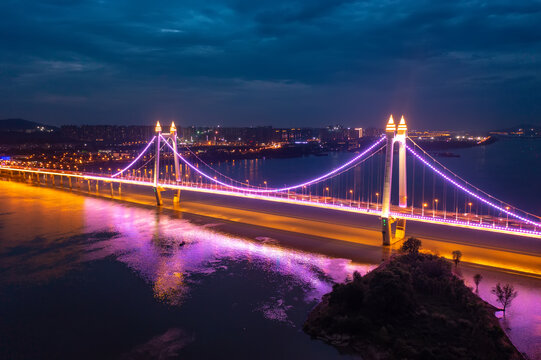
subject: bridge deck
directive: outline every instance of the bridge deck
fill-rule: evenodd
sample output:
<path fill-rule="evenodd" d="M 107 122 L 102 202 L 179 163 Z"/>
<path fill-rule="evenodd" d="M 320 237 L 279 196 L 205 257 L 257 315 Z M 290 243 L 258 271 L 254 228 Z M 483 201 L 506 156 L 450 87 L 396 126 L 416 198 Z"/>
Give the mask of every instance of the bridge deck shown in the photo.
<path fill-rule="evenodd" d="M 180 190 L 203 193 L 211 193 L 228 196 L 257 199 L 267 201 L 330 209 L 345 212 L 359 213 L 381 217 L 381 210 L 379 204 L 356 201 L 345 199 L 284 192 L 267 195 L 240 191 L 232 191 L 220 185 L 211 185 L 203 183 L 163 181 L 158 183 L 158 187 L 164 190 Z M 541 239 L 541 229 L 507 218 L 488 216 L 478 216 L 471 214 L 452 213 L 441 211 L 436 211 L 414 208 L 401 208 L 397 206 L 391 206 L 391 215 L 395 218 L 403 218 L 411 221 L 485 231 L 522 236 Z M 103 181 L 107 183 L 126 184 L 149 187 L 156 187 L 153 182 L 143 178 L 131 177 L 114 178 L 110 176 L 76 172 L 33 168 L 28 168 L 9 166 L 0 166 L 0 170 L 31 174 L 70 177 L 85 180 Z"/>

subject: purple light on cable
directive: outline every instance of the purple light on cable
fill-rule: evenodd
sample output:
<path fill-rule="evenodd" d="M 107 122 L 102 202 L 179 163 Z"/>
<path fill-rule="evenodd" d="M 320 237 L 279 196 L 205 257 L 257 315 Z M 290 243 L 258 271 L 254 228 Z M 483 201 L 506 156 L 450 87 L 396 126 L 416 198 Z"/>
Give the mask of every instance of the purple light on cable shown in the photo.
<path fill-rule="evenodd" d="M 502 212 L 525 222 L 532 225 L 537 226 L 541 226 L 541 224 L 535 222 L 511 212 L 501 207 L 478 195 L 469 190 L 448 177 L 429 163 L 412 149 L 408 146 L 406 146 L 407 150 L 411 153 L 431 169 L 443 178 L 458 188 L 470 195 L 490 206 Z"/>
<path fill-rule="evenodd" d="M 115 177 L 122 173 L 128 169 L 145 153 L 156 138 L 156 136 L 154 136 L 149 142 L 142 152 L 138 155 L 136 159 L 135 159 L 126 167 L 122 170 L 111 176 L 111 177 Z"/>
<path fill-rule="evenodd" d="M 237 190 L 246 192 L 259 193 L 272 193 L 286 191 L 296 189 L 322 180 L 336 173 L 360 159 L 366 155 L 385 139 L 385 137 L 382 137 L 372 145 L 363 152 L 351 160 L 342 165 L 328 173 L 304 183 L 288 187 L 281 188 L 277 189 L 252 189 L 240 187 L 233 186 L 222 182 L 208 175 L 200 170 L 189 162 L 177 152 L 174 149 L 167 141 L 166 143 L 176 156 L 177 156 L 187 165 L 192 169 L 201 175 L 210 180 L 216 183 L 225 187 Z M 162 135 L 162 139 L 164 139 Z"/>

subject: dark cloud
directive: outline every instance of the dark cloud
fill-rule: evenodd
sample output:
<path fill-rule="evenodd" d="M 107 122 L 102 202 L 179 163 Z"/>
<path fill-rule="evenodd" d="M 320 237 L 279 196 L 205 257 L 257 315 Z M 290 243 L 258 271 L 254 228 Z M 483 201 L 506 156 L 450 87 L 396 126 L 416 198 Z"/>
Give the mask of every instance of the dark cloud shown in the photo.
<path fill-rule="evenodd" d="M 0 117 L 20 117 L 52 123 L 150 123 L 156 118 L 175 119 L 182 124 L 258 125 L 263 124 L 308 126 L 335 123 L 370 126 L 381 124 L 389 112 L 405 113 L 414 127 L 494 128 L 521 122 L 539 123 L 541 107 L 541 4 L 535 0 L 513 3 L 506 1 L 329 1 L 234 1 L 54 0 L 29 1 L 5 0 L 0 5 L 3 20 L 0 25 Z"/>

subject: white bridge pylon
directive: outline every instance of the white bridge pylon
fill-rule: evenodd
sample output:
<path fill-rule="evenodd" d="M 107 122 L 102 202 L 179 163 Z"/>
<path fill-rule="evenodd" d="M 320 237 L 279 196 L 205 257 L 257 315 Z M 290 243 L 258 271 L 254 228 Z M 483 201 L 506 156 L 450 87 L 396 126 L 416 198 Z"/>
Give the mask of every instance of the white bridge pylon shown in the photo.
<path fill-rule="evenodd" d="M 180 171 L 179 157 L 176 154 L 178 153 L 177 144 L 177 130 L 173 121 L 171 124 L 169 133 L 162 133 L 162 128 L 160 122 L 158 121 L 155 128 L 156 135 L 155 154 L 154 175 L 153 179 L 155 196 L 156 196 L 157 205 L 159 206 L 163 205 L 163 201 L 161 193 L 164 189 L 159 186 L 159 176 L 160 170 L 159 165 L 160 157 L 161 139 L 163 138 L 165 142 L 171 139 L 173 148 L 174 155 L 174 159 L 175 177 L 177 182 L 180 181 L 181 176 Z M 180 189 L 178 189 L 174 198 L 174 203 L 180 202 Z"/>
<path fill-rule="evenodd" d="M 390 245 L 394 242 L 401 240 L 405 237 L 406 221 L 405 217 L 396 219 L 390 216 L 391 202 L 391 194 L 393 175 L 392 177 L 394 150 L 394 144 L 398 142 L 399 150 L 399 206 L 404 209 L 407 205 L 406 148 L 407 130 L 407 126 L 403 115 L 397 127 L 391 114 L 386 127 L 386 147 L 384 182 L 383 191 L 381 216 L 382 226 L 382 235 L 383 245 Z M 396 222 L 396 226 L 395 231 L 392 230 L 392 224 Z"/>

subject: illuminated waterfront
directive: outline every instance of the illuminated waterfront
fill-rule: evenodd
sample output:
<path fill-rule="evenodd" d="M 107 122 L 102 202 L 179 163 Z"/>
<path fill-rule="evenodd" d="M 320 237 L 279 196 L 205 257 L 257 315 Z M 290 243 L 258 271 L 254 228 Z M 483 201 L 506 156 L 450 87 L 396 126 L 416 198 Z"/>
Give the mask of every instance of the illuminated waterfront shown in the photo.
<path fill-rule="evenodd" d="M 0 219 L 2 293 L 11 295 L 2 297 L 2 338 L 8 349 L 25 350 L 29 357 L 38 352 L 67 357 L 88 348 L 88 357 L 109 357 L 136 352 L 168 351 L 189 358 L 227 354 L 243 357 L 261 356 L 259 349 L 264 346 L 270 356 L 327 358 L 339 355 L 334 349 L 317 341 L 311 341 L 300 329 L 307 313 L 321 295 L 329 291 L 333 281 L 342 281 L 356 269 L 363 273 L 377 265 L 383 256 L 380 248 L 287 233 L 259 227 L 238 225 L 233 221 L 246 214 L 225 212 L 223 219 L 213 219 L 154 208 L 152 197 L 125 194 L 126 200 L 133 200 L 149 207 L 12 182 L 2 182 L 0 194 L 3 207 Z M 480 272 L 485 277 L 480 287 L 480 295 L 494 304 L 488 289 L 498 281 L 508 281 L 516 285 L 520 295 L 508 312 L 508 333 L 520 350 L 539 357 L 541 313 L 537 305 L 541 300 L 541 280 L 493 270 L 463 266 L 461 271 L 469 285 L 473 273 Z M 254 224 L 296 227 L 299 223 L 252 214 Z M 192 213 L 219 213 L 216 206 L 192 203 Z M 322 225 L 314 231 L 330 239 L 337 227 Z M 374 244 L 380 242 L 379 234 L 375 232 Z M 243 171 L 251 171 L 248 165 L 239 167 Z M 293 160 L 271 160 L 284 163 Z"/>

